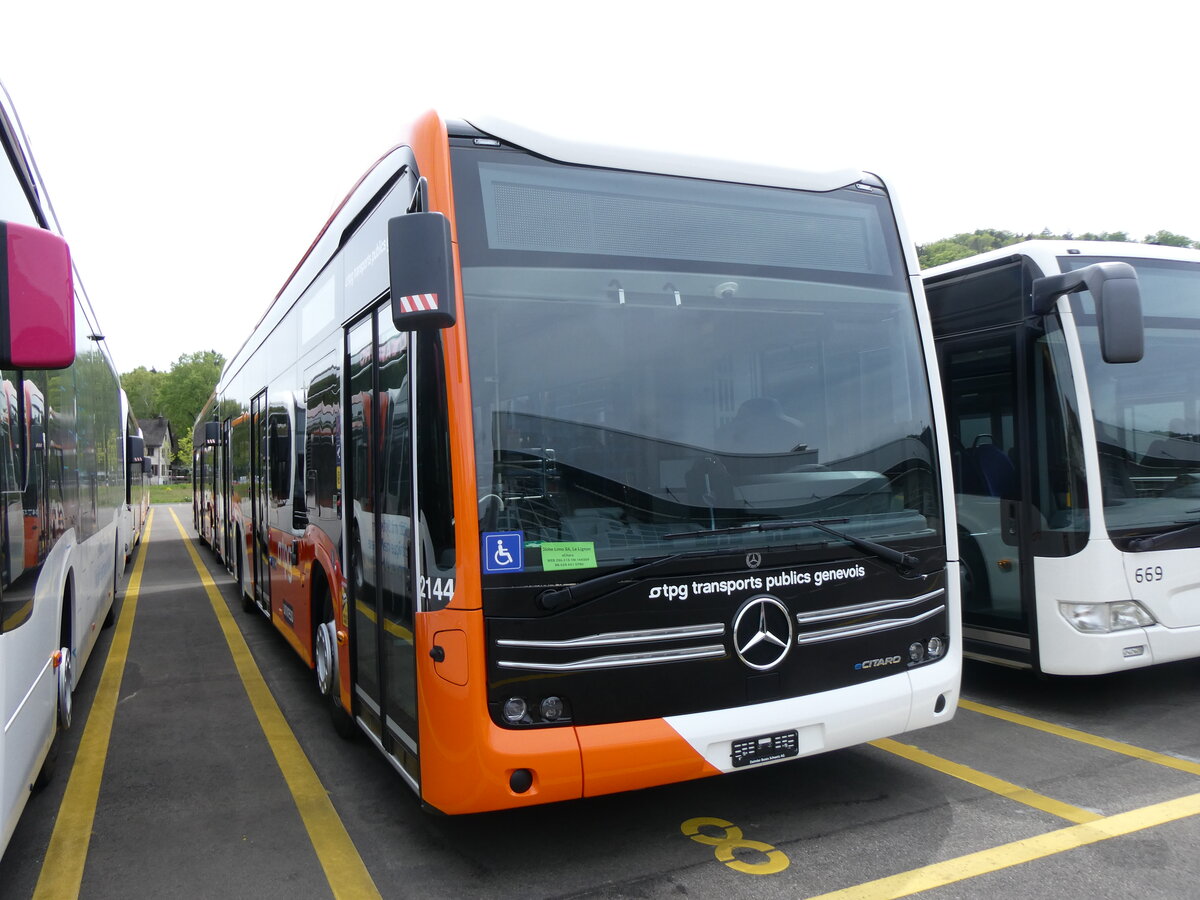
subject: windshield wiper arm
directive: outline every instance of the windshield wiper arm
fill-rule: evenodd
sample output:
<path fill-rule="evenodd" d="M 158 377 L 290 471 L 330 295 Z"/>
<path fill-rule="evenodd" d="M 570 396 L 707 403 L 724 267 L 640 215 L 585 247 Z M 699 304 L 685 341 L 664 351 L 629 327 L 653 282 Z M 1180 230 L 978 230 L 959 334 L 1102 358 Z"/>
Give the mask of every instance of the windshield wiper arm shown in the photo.
<path fill-rule="evenodd" d="M 835 519 L 831 520 L 805 520 L 762 522 L 711 530 L 701 530 L 689 532 L 678 532 L 666 535 L 667 539 L 727 534 L 776 531 L 804 527 L 813 527 L 892 564 L 901 569 L 911 570 L 919 564 L 919 560 L 915 555 L 888 547 L 873 541 L 851 535 L 830 527 L 827 522 L 846 523 L 847 519 Z"/>
<path fill-rule="evenodd" d="M 712 551 L 708 551 L 704 554 L 693 554 L 681 553 L 655 559 L 648 562 L 599 576 L 562 588 L 545 591 L 537 598 L 538 605 L 543 609 L 549 611 L 568 605 L 577 605 L 599 597 L 621 581 L 650 573 L 686 556 L 703 555 L 710 555 Z"/>
<path fill-rule="evenodd" d="M 1130 540 L 1127 545 L 1128 550 L 1135 552 L 1144 552 L 1159 548 L 1177 538 L 1195 531 L 1200 530 L 1200 522 L 1193 522 L 1174 529 L 1159 533 L 1135 538 Z"/>

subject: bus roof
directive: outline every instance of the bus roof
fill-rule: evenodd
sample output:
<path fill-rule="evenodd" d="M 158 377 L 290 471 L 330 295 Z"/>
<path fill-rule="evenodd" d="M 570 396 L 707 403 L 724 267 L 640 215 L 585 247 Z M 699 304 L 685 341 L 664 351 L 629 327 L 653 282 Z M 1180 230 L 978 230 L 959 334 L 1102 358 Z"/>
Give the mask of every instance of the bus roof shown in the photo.
<path fill-rule="evenodd" d="M 935 279 L 993 262 L 1022 256 L 1027 257 L 1047 273 L 1058 272 L 1057 258 L 1068 256 L 1132 258 L 1178 260 L 1200 263 L 1200 250 L 1180 247 L 1132 242 L 1116 242 L 1057 240 L 1030 240 L 989 251 L 928 269 L 921 273 L 924 279 Z"/>
<path fill-rule="evenodd" d="M 600 167 L 723 181 L 823 192 L 833 190 L 865 180 L 876 183 L 873 177 L 859 170 L 847 169 L 819 172 L 766 164 L 672 153 L 628 146 L 578 142 L 551 135 L 496 117 L 483 115 L 470 118 L 469 124 L 487 135 L 557 161 Z"/>

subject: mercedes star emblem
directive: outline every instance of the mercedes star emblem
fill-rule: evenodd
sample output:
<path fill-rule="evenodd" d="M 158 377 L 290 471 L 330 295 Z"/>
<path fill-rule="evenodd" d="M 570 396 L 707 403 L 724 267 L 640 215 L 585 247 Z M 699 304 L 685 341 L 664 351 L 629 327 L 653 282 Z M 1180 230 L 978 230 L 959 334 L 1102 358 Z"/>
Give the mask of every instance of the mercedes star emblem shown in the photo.
<path fill-rule="evenodd" d="M 752 598 L 741 607 L 734 619 L 733 632 L 735 650 L 739 658 L 750 668 L 762 671 L 771 669 L 781 663 L 791 649 L 793 633 L 791 618 L 787 608 L 780 600 L 768 595 L 761 595 Z"/>
<path fill-rule="evenodd" d="M 757 552 L 751 552 L 746 555 L 746 563 L 748 568 L 753 569 L 757 569 L 761 564 L 761 554 Z"/>

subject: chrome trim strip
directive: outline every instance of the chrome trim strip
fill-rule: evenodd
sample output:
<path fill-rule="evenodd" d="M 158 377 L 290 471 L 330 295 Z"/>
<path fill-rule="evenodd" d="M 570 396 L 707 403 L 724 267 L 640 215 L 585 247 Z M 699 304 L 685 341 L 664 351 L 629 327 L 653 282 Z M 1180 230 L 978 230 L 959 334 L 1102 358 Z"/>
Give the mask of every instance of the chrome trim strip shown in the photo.
<path fill-rule="evenodd" d="M 887 600 L 811 612 L 796 614 L 796 620 L 801 626 L 818 622 L 854 616 L 871 615 L 915 605 L 935 598 L 944 594 L 946 589 L 942 588 L 908 599 Z"/>
<path fill-rule="evenodd" d="M 381 716 L 381 709 L 375 699 L 369 696 L 366 692 L 360 685 L 356 685 L 355 690 L 356 696 L 377 716 Z"/>
<path fill-rule="evenodd" d="M 964 639 L 968 639 L 980 641 L 1027 651 L 1031 649 L 1031 641 L 1029 637 L 988 629 L 964 626 L 962 631 Z"/>
<path fill-rule="evenodd" d="M 1002 666 L 1018 670 L 1032 670 L 1032 664 L 999 657 L 996 657 L 964 650 L 963 653 L 964 658 L 968 658 L 974 660 Z"/>
<path fill-rule="evenodd" d="M 600 670 L 607 669 L 718 658 L 729 655 L 724 645 L 707 645 L 701 647 L 652 652 L 608 655 L 570 662 L 548 663 L 513 661 L 499 661 L 495 664 L 500 668 L 555 672 Z"/>
<path fill-rule="evenodd" d="M 421 793 L 419 784 L 404 767 L 398 758 L 386 750 L 379 738 L 361 718 L 356 717 L 356 721 L 360 728 L 414 792 L 420 797 Z"/>
<path fill-rule="evenodd" d="M 407 732 L 403 730 L 397 722 L 388 715 L 385 719 L 385 724 L 393 736 L 400 739 L 414 756 L 418 754 L 418 748 L 415 739 L 409 736 Z"/>
<path fill-rule="evenodd" d="M 924 621 L 946 610 L 945 604 L 921 614 L 907 619 L 891 619 L 865 624 L 823 630 L 799 635 L 797 639 L 798 644 L 810 644 L 861 636 L 898 628 Z"/>
<path fill-rule="evenodd" d="M 725 625 L 721 623 L 603 633 L 583 637 L 560 640 L 535 640 L 499 639 L 495 642 L 497 646 L 545 649 L 572 649 L 589 647 L 612 646 L 668 640 L 678 640 L 702 637 L 713 637 L 725 634 Z"/>

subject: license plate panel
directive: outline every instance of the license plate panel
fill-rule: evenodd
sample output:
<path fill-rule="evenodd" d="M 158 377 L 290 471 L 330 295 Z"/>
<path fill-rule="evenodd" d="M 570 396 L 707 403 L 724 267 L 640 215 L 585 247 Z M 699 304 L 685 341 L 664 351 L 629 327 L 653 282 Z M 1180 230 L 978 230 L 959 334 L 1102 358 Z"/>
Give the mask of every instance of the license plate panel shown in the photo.
<path fill-rule="evenodd" d="M 791 730 L 772 734 L 734 740 L 731 747 L 731 759 L 733 767 L 737 768 L 794 757 L 798 755 L 798 731 Z"/>

